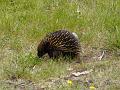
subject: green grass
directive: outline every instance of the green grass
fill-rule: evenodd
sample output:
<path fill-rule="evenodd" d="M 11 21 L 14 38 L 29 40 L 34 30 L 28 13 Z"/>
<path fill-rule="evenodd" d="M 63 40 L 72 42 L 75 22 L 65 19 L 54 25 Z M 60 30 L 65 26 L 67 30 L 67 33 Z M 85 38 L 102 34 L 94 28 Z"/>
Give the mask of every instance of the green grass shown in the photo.
<path fill-rule="evenodd" d="M 2 81 L 18 79 L 27 80 L 34 82 L 36 86 L 40 86 L 46 83 L 46 81 L 52 78 L 58 78 L 66 76 L 70 74 L 71 72 L 67 70 L 70 67 L 74 68 L 74 72 L 76 70 L 88 69 L 87 70 L 93 69 L 93 72 L 86 76 L 82 76 L 80 79 L 85 82 L 85 78 L 92 80 L 95 83 L 98 90 L 119 90 L 120 88 L 119 84 L 120 64 L 119 57 L 118 57 L 120 50 L 120 10 L 119 12 L 120 4 L 120 0 L 0 0 L 0 84 L 1 90 L 12 90 L 16 88 L 8 84 L 1 83 Z M 54 31 L 58 30 L 61 29 L 67 29 L 78 34 L 82 48 L 84 51 L 83 55 L 89 55 L 93 54 L 96 55 L 97 51 L 90 51 L 92 47 L 97 47 L 98 50 L 110 50 L 114 52 L 107 56 L 111 58 L 105 58 L 105 60 L 97 61 L 92 60 L 87 63 L 85 62 L 81 64 L 74 64 L 74 62 L 70 62 L 61 58 L 59 60 L 55 60 L 44 58 L 38 59 L 36 53 L 37 46 L 42 38 L 47 34 Z M 89 89 L 83 84 L 76 83 L 72 86 L 68 86 L 62 83 L 54 88 L 58 88 L 61 90 L 68 90 Z M 105 84 L 107 80 L 110 84 Z M 27 87 L 26 88 L 30 89 L 33 87 Z M 53 87 L 52 87 L 48 89 L 53 89 Z M 83 60 L 84 61 L 84 57 Z"/>

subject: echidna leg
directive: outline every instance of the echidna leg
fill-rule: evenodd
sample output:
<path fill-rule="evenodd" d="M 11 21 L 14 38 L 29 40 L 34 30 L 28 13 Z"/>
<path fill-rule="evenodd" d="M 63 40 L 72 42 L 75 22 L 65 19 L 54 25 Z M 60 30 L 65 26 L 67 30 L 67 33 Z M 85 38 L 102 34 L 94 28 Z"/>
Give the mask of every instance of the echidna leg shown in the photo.
<path fill-rule="evenodd" d="M 76 57 L 78 55 L 76 53 L 72 52 L 64 52 L 63 55 L 65 58 L 66 56 L 71 58 L 72 59 Z"/>
<path fill-rule="evenodd" d="M 48 54 L 50 58 L 57 58 L 61 55 L 59 51 L 49 51 Z"/>
<path fill-rule="evenodd" d="M 76 59 L 76 63 L 81 63 L 80 54 L 80 52 L 75 52 L 71 55 Z"/>
<path fill-rule="evenodd" d="M 61 51 L 54 51 L 53 53 L 53 57 L 56 58 L 57 58 L 61 56 Z"/>
<path fill-rule="evenodd" d="M 48 54 L 51 59 L 53 56 L 53 52 L 51 51 L 49 51 Z"/>
<path fill-rule="evenodd" d="M 70 57 L 71 59 L 71 53 L 69 52 L 63 52 L 63 57 Z"/>

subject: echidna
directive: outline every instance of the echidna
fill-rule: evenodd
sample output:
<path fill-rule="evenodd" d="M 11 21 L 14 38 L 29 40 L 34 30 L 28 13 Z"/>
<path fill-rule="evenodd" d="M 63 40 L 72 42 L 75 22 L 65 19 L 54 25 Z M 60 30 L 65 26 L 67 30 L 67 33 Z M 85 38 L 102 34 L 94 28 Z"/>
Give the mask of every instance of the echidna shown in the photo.
<path fill-rule="evenodd" d="M 48 53 L 49 57 L 52 58 L 56 58 L 62 55 L 63 56 L 70 56 L 72 58 L 79 56 L 79 51 L 80 53 L 79 46 L 79 42 L 77 37 L 72 33 L 66 30 L 58 30 L 60 31 L 56 31 L 52 33 L 51 33 L 48 35 L 43 39 L 42 40 L 38 46 L 37 51 L 38 51 L 37 54 L 39 58 L 43 56 L 44 54 Z"/>

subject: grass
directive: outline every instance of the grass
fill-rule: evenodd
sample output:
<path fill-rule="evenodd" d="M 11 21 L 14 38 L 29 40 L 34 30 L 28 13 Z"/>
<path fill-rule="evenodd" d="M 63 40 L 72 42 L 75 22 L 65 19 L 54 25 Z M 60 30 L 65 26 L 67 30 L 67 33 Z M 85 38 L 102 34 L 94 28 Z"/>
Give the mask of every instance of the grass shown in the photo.
<path fill-rule="evenodd" d="M 8 80 L 12 81 L 17 80 L 30 81 L 35 83 L 35 86 L 40 88 L 45 85 L 50 86 L 45 83 L 48 83 L 49 79 L 54 78 L 52 79 L 62 78 L 63 82 L 62 81 L 55 87 L 47 88 L 50 89 L 70 90 L 87 89 L 90 87 L 83 84 L 87 81 L 85 80 L 92 80 L 96 86 L 95 87 L 99 90 L 120 90 L 119 81 L 119 73 L 120 75 L 119 67 L 120 63 L 119 59 L 120 45 L 120 18 L 119 16 L 120 0 L 62 0 L 1 0 L 0 3 L 0 84 L 1 90 L 10 90 L 16 89 L 13 85 L 4 83 Z M 84 62 L 81 64 L 74 64 L 74 61 L 69 63 L 69 59 L 65 61 L 61 58 L 59 60 L 55 60 L 44 58 L 39 59 L 36 57 L 36 53 L 37 46 L 40 41 L 44 36 L 50 32 L 55 31 L 59 29 L 67 29 L 78 34 L 83 51 L 84 51 L 83 56 L 85 55 L 88 57 L 92 55 L 92 57 L 97 55 L 102 50 L 112 50 L 111 54 L 104 54 L 109 58 L 104 58 L 101 61 L 97 60 L 92 60 L 89 58 L 88 62 Z M 68 86 L 63 78 L 71 73 L 68 69 L 72 67 L 74 70 L 72 71 L 78 71 L 83 69 L 88 70 L 93 69 L 93 72 L 86 76 L 81 76 L 80 79 L 83 83 L 78 82 L 73 83 L 73 86 Z M 33 89 L 34 86 L 25 84 L 23 88 L 29 89 Z M 96 52 L 91 48 L 97 48 Z M 83 57 L 83 61 L 85 61 L 84 59 Z"/>

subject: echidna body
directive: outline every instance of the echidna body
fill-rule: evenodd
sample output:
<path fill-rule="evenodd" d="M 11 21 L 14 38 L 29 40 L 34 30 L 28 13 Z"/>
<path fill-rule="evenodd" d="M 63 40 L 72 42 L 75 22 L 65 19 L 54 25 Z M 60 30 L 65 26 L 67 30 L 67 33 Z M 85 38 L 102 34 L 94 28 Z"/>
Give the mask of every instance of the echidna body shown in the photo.
<path fill-rule="evenodd" d="M 79 54 L 79 50 L 80 52 L 79 47 L 79 43 L 78 38 L 75 37 L 74 34 L 73 34 L 70 32 L 66 30 L 61 30 L 54 32 L 48 35 L 43 39 L 42 40 L 38 46 L 37 51 L 38 51 L 37 54 L 39 58 L 43 56 L 44 54 L 48 53 L 49 57 L 52 58 L 56 58 L 62 55 L 63 56 L 70 56 L 72 58 L 77 57 Z"/>

